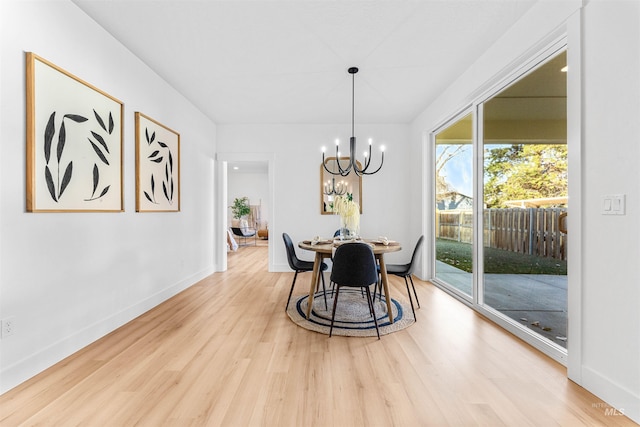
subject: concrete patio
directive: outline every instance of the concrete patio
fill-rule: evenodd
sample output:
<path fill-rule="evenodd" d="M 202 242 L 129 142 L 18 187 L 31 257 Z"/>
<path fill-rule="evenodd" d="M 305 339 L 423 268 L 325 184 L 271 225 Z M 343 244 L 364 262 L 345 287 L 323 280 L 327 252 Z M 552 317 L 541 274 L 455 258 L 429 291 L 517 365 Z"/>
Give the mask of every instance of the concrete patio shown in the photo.
<path fill-rule="evenodd" d="M 484 282 L 485 289 L 484 296 L 485 304 L 497 310 L 512 319 L 561 346 L 566 348 L 567 342 L 567 275 L 503 274 L 486 274 Z M 456 268 L 443 262 L 436 261 L 437 278 L 449 284 L 455 288 L 469 295 L 472 293 L 472 274 Z"/>

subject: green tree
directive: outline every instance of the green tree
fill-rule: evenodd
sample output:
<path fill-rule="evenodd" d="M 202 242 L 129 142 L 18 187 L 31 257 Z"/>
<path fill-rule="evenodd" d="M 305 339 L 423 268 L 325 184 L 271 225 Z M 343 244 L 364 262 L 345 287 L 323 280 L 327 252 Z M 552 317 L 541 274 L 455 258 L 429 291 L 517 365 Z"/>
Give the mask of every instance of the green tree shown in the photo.
<path fill-rule="evenodd" d="M 502 145 L 485 150 L 485 172 L 484 197 L 487 208 L 505 207 L 504 202 L 510 200 L 528 199 L 567 196 L 567 146 L 558 144 L 514 144 L 509 146 Z"/>

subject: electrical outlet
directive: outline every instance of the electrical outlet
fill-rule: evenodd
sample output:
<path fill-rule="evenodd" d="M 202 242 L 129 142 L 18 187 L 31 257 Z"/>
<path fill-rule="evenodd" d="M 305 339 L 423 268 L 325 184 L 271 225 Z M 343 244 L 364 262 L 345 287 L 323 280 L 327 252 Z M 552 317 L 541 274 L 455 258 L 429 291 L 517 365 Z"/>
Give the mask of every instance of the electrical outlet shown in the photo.
<path fill-rule="evenodd" d="M 14 334 L 15 332 L 15 318 L 14 316 L 3 319 L 2 318 L 1 325 L 1 337 L 4 338 L 8 337 Z"/>

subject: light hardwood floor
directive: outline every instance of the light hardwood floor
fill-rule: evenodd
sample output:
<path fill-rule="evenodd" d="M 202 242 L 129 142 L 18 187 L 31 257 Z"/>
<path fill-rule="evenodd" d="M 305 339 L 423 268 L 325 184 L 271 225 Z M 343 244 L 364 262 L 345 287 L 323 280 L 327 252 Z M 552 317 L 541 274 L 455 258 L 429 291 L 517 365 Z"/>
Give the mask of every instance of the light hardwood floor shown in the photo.
<path fill-rule="evenodd" d="M 267 246 L 245 247 L 229 255 L 227 272 L 215 274 L 0 397 L 0 426 L 32 425 L 145 426 L 175 425 L 272 426 L 623 426 L 637 425 L 614 412 L 598 398 L 566 379 L 565 368 L 486 320 L 427 282 L 415 281 L 422 307 L 418 312 L 418 322 L 403 331 L 377 338 L 330 337 L 302 329 L 290 321 L 283 309 L 294 273 L 267 273 Z M 393 297 L 406 298 L 401 278 L 391 278 Z M 308 287 L 309 273 L 300 275 L 294 294 L 303 294 Z"/>

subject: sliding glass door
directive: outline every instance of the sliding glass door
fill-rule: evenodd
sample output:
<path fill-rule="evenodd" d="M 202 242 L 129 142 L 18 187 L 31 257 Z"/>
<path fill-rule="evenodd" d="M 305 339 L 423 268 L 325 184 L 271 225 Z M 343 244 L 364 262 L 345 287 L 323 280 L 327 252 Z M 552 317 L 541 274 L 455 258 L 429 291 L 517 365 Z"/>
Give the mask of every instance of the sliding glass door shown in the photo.
<path fill-rule="evenodd" d="M 433 133 L 433 210 L 434 282 L 473 306 L 481 312 L 528 341 L 543 343 L 539 348 L 551 348 L 553 352 L 566 354 L 567 338 L 567 219 L 568 171 L 566 107 L 566 51 L 559 49 L 509 83 L 477 102 L 473 107 L 444 124 Z"/>

